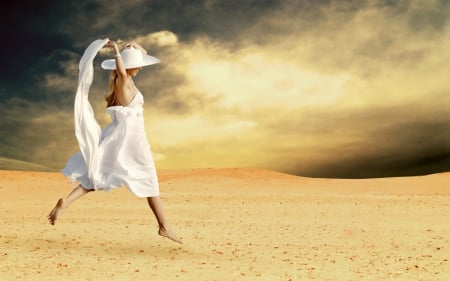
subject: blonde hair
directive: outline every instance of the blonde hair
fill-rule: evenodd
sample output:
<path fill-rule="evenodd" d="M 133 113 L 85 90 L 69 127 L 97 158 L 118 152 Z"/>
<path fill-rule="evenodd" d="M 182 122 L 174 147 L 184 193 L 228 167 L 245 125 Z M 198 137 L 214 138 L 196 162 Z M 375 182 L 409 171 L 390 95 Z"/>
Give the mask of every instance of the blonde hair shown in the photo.
<path fill-rule="evenodd" d="M 115 82 L 117 78 L 117 74 L 116 70 L 112 70 L 110 74 L 109 81 L 109 90 L 107 96 L 105 97 L 107 104 L 106 106 L 108 107 L 118 105 L 118 102 L 115 95 Z"/>

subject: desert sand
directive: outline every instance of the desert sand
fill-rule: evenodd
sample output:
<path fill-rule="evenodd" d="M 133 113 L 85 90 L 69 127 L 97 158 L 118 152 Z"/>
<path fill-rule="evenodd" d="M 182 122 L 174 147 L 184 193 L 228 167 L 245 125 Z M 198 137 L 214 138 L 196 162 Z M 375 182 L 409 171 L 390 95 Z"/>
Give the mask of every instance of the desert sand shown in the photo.
<path fill-rule="evenodd" d="M 58 173 L 9 171 L 0 171 L 0 214 L 2 225 L 0 236 L 0 280 L 247 280 L 450 280 L 450 173 L 413 177 L 353 180 L 304 178 L 259 169 L 194 169 L 159 171 L 162 197 L 167 215 L 175 232 L 182 237 L 184 244 L 180 245 L 157 235 L 157 225 L 144 199 L 135 198 L 126 188 L 105 192 L 94 192 L 74 203 L 58 220 L 55 226 L 49 224 L 46 217 L 58 198 L 66 195 L 73 188 L 66 178 Z"/>

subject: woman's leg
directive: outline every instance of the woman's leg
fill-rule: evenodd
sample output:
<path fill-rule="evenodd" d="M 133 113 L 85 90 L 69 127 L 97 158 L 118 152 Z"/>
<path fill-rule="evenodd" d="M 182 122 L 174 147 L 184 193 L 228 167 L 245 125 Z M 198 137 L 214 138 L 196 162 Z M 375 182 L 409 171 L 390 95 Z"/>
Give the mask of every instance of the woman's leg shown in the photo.
<path fill-rule="evenodd" d="M 164 212 L 163 206 L 161 200 L 159 196 L 155 196 L 157 197 L 147 197 L 147 200 L 150 207 L 157 220 L 159 227 L 159 229 L 158 234 L 164 237 L 166 237 L 174 241 L 175 242 L 182 244 L 182 242 L 171 230 L 166 219 Z"/>
<path fill-rule="evenodd" d="M 65 199 L 61 198 L 58 200 L 55 206 L 52 210 L 47 217 L 51 224 L 54 225 L 57 218 L 61 215 L 63 211 L 67 208 L 77 199 L 89 192 L 94 191 L 94 189 L 86 189 L 80 185 L 79 185 L 71 191 Z"/>

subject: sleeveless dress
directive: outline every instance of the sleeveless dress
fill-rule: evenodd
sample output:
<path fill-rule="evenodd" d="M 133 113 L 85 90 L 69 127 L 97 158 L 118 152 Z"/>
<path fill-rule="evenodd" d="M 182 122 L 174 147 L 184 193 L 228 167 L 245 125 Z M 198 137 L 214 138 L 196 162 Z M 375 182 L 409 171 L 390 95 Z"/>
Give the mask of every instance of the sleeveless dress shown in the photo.
<path fill-rule="evenodd" d="M 143 107 L 144 101 L 143 96 L 139 90 L 128 106 L 113 106 L 106 108 L 112 119 L 110 124 L 102 130 L 99 144 L 95 151 L 95 164 L 90 169 L 91 173 L 88 172 L 88 168 L 85 160 L 81 152 L 77 153 L 70 158 L 62 171 L 72 182 L 77 181 L 86 189 L 91 189 L 108 191 L 114 188 L 122 186 L 127 186 L 132 193 L 138 197 L 151 197 L 159 195 L 159 188 L 157 175 L 154 162 L 151 151 L 145 132 L 143 114 Z"/>

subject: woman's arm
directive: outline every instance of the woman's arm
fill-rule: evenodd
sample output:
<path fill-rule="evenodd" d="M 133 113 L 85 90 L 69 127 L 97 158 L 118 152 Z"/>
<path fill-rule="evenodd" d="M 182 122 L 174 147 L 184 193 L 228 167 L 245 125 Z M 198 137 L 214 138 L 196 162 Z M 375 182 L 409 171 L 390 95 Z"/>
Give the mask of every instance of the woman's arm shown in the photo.
<path fill-rule="evenodd" d="M 118 76 L 125 77 L 127 76 L 126 70 L 123 63 L 122 58 L 121 59 L 119 48 L 117 42 L 113 41 L 110 40 L 105 46 L 113 49 L 114 53 L 115 53 L 116 71 L 118 75 Z"/>

